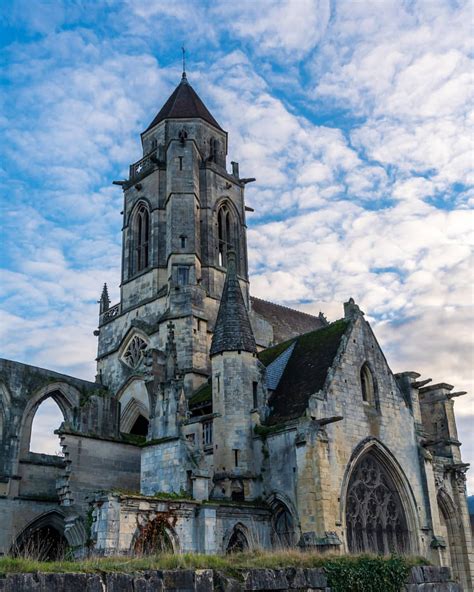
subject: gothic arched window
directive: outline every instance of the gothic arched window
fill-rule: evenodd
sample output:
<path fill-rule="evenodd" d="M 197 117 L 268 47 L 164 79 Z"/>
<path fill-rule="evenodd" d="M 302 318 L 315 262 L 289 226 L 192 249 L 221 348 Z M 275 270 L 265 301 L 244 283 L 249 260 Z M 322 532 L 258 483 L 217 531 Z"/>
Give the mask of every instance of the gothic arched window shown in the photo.
<path fill-rule="evenodd" d="M 226 267 L 227 265 L 227 255 L 230 250 L 237 251 L 237 244 L 234 221 L 230 210 L 228 206 L 225 204 L 220 207 L 218 214 L 218 262 L 219 266 Z"/>
<path fill-rule="evenodd" d="M 346 525 L 349 550 L 354 553 L 371 552 L 379 554 L 400 553 L 405 553 L 409 551 L 409 533 L 405 514 L 401 499 L 393 480 L 384 467 L 373 454 L 369 452 L 364 455 L 355 468 L 349 482 L 346 506 Z"/>
<path fill-rule="evenodd" d="M 286 506 L 282 503 L 278 503 L 273 515 L 272 522 L 272 531 L 273 529 L 272 537 L 274 546 L 281 548 L 288 548 L 294 546 L 295 542 L 295 532 L 294 521 L 292 515 Z"/>
<path fill-rule="evenodd" d="M 361 390 L 362 397 L 363 401 L 368 403 L 371 405 L 375 405 L 376 400 L 375 395 L 374 381 L 373 378 L 372 373 L 366 362 L 362 367 L 360 372 Z"/>
<path fill-rule="evenodd" d="M 150 218 L 148 209 L 145 204 L 140 204 L 134 215 L 132 225 L 132 274 L 138 273 L 149 266 L 150 223 Z"/>
<path fill-rule="evenodd" d="M 234 529 L 227 545 L 226 553 L 230 553 L 241 552 L 245 551 L 249 549 L 249 544 L 245 533 L 243 529 L 238 523 L 234 528 Z"/>

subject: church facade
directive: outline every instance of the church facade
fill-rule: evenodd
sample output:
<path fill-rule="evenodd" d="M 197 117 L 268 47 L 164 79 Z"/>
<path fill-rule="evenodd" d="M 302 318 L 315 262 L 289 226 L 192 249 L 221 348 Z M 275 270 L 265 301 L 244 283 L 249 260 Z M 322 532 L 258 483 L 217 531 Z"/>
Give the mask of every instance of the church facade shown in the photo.
<path fill-rule="evenodd" d="M 130 166 L 129 178 L 117 181 L 124 194 L 121 302 L 112 306 L 105 285 L 100 300 L 96 381 L 90 382 L 8 360 L 0 360 L 0 554 L 19 553 L 34 546 L 42 557 L 55 557 L 67 547 L 77 554 L 147 553 L 156 551 L 219 553 L 242 549 L 291 547 L 336 552 L 406 553 L 423 555 L 436 564 L 449 565 L 466 590 L 473 587 L 473 556 L 465 487 L 466 464 L 462 462 L 453 406 L 458 393 L 447 383 L 433 384 L 412 370 L 394 375 L 362 311 L 352 299 L 345 303 L 342 319 L 332 322 L 250 296 L 247 258 L 245 185 L 255 179 L 241 177 L 237 162 L 227 171 L 227 136 L 183 74 L 182 80 L 142 136 L 143 158 Z M 31 424 L 39 405 L 51 396 L 65 415 L 59 432 L 63 457 L 30 452 Z"/>

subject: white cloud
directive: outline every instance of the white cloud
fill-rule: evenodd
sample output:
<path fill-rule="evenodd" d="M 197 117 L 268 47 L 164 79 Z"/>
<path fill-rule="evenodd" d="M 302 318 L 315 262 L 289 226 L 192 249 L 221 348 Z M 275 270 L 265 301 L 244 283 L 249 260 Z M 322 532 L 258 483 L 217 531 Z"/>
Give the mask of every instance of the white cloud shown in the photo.
<path fill-rule="evenodd" d="M 96 303 L 103 281 L 107 281 L 114 301 L 118 295 L 122 195 L 110 182 L 127 174 L 128 163 L 140 157 L 139 136 L 179 78 L 179 44 L 193 42 L 191 82 L 229 134 L 229 156 L 239 161 L 242 176 L 256 176 L 258 182 L 247 187 L 247 200 L 257 211 L 249 217 L 249 256 L 253 294 L 295 305 L 335 318 L 342 313 L 341 303 L 352 295 L 366 311 L 395 371 L 413 369 L 473 392 L 472 363 L 472 219 L 467 209 L 472 197 L 472 158 L 470 98 L 470 3 L 403 3 L 396 0 L 332 4 L 324 1 L 259 2 L 201 4 L 130 0 L 113 11 L 106 36 L 85 26 L 60 31 L 62 21 L 76 18 L 65 2 L 58 14 L 24 14 L 29 30 L 46 33 L 33 41 L 8 48 L 11 63 L 6 72 L 15 90 L 5 102 L 7 116 L 0 119 L 9 191 L 2 220 L 11 264 L 2 276 L 4 342 L 9 357 L 90 378 L 94 375 Z M 473 413 L 469 397 L 456 401 L 460 418 Z M 175 61 L 164 54 L 179 38 Z M 462 439 L 469 439 L 465 420 Z M 472 444 L 464 447 L 472 457 Z"/>

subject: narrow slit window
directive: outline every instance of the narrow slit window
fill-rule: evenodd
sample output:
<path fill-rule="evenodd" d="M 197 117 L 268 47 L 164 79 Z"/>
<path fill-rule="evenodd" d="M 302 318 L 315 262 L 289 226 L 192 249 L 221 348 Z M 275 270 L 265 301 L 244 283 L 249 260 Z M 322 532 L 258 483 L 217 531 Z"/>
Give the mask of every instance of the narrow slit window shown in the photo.
<path fill-rule="evenodd" d="M 258 406 L 258 383 L 254 381 L 252 384 L 253 388 L 253 407 L 255 410 Z"/>

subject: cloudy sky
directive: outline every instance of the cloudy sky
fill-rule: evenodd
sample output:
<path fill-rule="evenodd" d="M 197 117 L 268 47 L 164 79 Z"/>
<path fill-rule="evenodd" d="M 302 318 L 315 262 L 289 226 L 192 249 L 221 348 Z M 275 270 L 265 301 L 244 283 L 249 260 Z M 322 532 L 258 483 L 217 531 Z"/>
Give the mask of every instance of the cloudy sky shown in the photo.
<path fill-rule="evenodd" d="M 105 280 L 114 302 L 118 300 L 122 191 L 110 182 L 127 175 L 128 165 L 141 157 L 139 137 L 179 81 L 182 43 L 188 48 L 188 78 L 230 137 L 229 158 L 240 162 L 241 174 L 258 178 L 247 190 L 247 203 L 256 210 L 249 217 L 249 254 L 253 294 L 335 319 L 342 315 L 342 302 L 352 295 L 365 311 L 395 372 L 409 370 L 473 393 L 472 140 L 472 73 L 470 29 L 473 16 L 470 1 L 342 0 L 141 1 L 8 0 L 2 4 L 0 37 L 3 51 L 1 78 L 2 275 L 1 356 L 93 380 L 98 296 Z M 457 399 L 455 404 L 465 460 L 474 461 L 472 396 Z M 56 421 L 52 405 L 40 417 L 43 426 Z M 474 470 L 469 487 L 474 494 Z"/>

